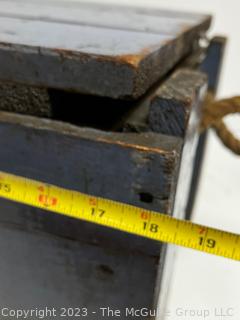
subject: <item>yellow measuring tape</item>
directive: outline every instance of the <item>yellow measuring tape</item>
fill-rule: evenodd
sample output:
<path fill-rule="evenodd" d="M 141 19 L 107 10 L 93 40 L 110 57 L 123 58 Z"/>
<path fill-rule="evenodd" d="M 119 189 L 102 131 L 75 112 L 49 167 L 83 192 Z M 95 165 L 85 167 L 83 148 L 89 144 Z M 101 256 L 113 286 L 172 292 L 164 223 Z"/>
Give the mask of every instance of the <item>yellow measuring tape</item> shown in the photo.
<path fill-rule="evenodd" d="M 235 234 L 211 228 L 173 218 L 167 215 L 156 212 L 150 211 L 133 206 L 101 198 L 91 196 L 78 192 L 61 188 L 41 182 L 1 172 L 0 173 L 0 197 L 60 214 L 98 224 L 152 239 L 155 240 L 174 244 L 240 261 L 240 235 Z"/>

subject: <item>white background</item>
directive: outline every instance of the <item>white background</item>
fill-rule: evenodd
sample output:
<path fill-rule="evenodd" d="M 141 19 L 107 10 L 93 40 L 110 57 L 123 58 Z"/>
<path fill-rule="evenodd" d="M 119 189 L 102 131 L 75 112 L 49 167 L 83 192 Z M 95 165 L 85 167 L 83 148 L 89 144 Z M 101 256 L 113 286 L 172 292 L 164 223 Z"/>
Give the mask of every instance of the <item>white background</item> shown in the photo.
<path fill-rule="evenodd" d="M 240 267 L 239 262 L 229 260 L 192 251 L 188 249 L 178 249 L 177 262 L 175 266 L 167 310 L 170 314 L 166 319 L 173 320 L 187 320 L 204 319 L 200 311 L 207 310 L 205 319 L 233 320 L 240 320 Z M 240 192 L 240 157 L 235 156 L 221 145 L 214 133 L 211 133 L 208 144 L 207 153 L 204 164 L 203 174 L 195 211 L 194 220 L 200 223 L 238 233 L 240 232 L 240 212 L 239 208 Z M 211 13 L 215 18 L 210 34 L 222 34 L 229 37 L 218 97 L 226 97 L 240 93 L 240 2 L 236 0 L 179 0 L 171 1 L 155 0 L 150 1 L 136 0 L 127 1 L 121 0 L 121 4 L 148 6 L 154 6 L 184 10 Z M 236 115 L 234 119 L 230 118 L 227 122 L 240 137 L 239 119 Z M 233 316 L 220 317 L 214 313 L 214 308 L 217 308 L 217 314 L 233 307 Z M 187 315 L 177 315 L 178 308 L 187 309 Z M 199 313 L 191 316 L 189 309 Z M 104 2 L 120 3 L 116 0 L 109 0 Z"/>

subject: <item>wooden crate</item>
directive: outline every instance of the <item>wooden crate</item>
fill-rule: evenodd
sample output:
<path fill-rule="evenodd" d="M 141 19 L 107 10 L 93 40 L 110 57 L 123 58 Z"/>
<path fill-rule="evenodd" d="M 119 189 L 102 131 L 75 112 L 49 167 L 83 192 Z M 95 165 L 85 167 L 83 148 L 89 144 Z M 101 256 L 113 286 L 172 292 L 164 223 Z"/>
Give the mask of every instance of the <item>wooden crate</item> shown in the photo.
<path fill-rule="evenodd" d="M 196 183 L 192 178 L 199 135 L 198 128 L 202 105 L 208 89 L 207 75 L 218 75 L 220 66 L 220 58 L 215 68 L 211 65 L 202 71 L 211 54 L 198 47 L 199 38 L 209 26 L 210 20 L 208 16 L 131 8 L 69 4 L 66 9 L 66 2 L 46 1 L 0 1 L 0 24 L 7 26 L 1 34 L 0 57 L 1 61 L 0 72 L 0 132 L 0 170 L 87 193 L 96 196 L 104 197 L 182 218 L 186 216 L 191 183 Z M 1 304 L 13 308 L 33 308 L 56 307 L 59 313 L 61 307 L 88 308 L 89 315 L 86 319 L 101 319 L 100 307 L 108 307 L 121 310 L 121 319 L 125 319 L 124 313 L 127 307 L 156 309 L 160 312 L 159 319 L 163 319 L 169 283 L 173 264 L 174 248 L 164 244 L 12 202 L 0 200 L 0 245 L 2 256 L 0 279 L 3 288 L 0 292 Z M 76 34 L 83 34 L 84 29 L 87 33 L 79 40 Z M 97 41 L 94 46 L 90 46 L 92 36 Z M 66 35 L 66 43 L 62 42 L 60 35 Z M 49 25 L 49 33 L 46 37 L 44 33 Z M 112 46 L 113 41 L 117 41 L 119 46 Z"/>

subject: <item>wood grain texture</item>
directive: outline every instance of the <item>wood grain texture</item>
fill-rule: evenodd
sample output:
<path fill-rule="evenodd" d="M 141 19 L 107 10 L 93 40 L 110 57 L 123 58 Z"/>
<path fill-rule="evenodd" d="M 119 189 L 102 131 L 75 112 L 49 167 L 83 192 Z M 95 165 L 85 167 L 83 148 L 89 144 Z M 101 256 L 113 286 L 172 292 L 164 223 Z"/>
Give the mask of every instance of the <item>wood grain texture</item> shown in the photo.
<path fill-rule="evenodd" d="M 167 14 L 167 12 L 155 11 L 142 11 L 118 7 L 112 8 L 82 4 L 66 7 L 66 2 L 48 2 L 44 1 L 40 4 L 34 1 L 0 1 L 0 59 L 1 63 L 0 74 L 0 80 L 11 81 L 40 86 L 57 88 L 116 98 L 125 97 L 132 97 L 136 98 L 142 95 L 183 57 L 190 52 L 202 33 L 206 32 L 210 24 L 210 17 L 202 15 Z"/>

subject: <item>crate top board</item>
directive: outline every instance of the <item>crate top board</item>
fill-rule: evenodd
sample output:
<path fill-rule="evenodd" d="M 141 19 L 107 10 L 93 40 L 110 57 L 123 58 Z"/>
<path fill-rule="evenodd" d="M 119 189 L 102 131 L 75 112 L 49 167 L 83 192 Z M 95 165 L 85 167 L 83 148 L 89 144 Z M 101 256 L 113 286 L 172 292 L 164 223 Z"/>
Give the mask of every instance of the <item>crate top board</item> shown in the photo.
<path fill-rule="evenodd" d="M 76 91 L 76 92 L 116 98 L 137 98 L 144 94 L 149 88 L 172 68 L 178 61 L 189 53 L 200 36 L 210 27 L 211 17 L 204 15 L 138 8 L 93 4 L 82 2 L 72 2 L 65 0 L 0 0 L 0 81 L 17 82 L 29 85 L 41 86 Z"/>

